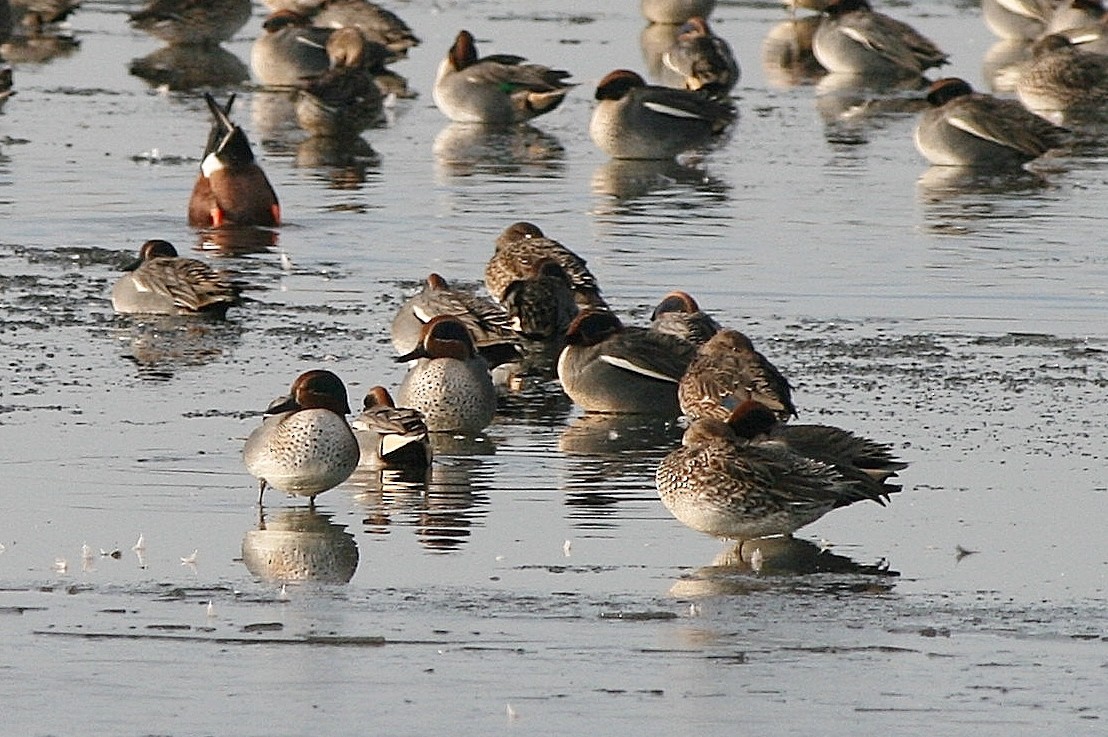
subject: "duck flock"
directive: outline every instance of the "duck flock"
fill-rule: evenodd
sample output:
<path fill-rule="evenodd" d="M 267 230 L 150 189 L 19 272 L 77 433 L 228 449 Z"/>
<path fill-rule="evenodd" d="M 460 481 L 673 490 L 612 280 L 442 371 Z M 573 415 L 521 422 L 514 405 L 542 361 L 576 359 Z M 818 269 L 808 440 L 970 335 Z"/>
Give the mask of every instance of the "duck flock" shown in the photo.
<path fill-rule="evenodd" d="M 268 487 L 310 499 L 344 482 L 357 468 L 426 470 L 433 463 L 431 434 L 479 435 L 495 418 L 499 383 L 510 384 L 521 376 L 554 381 L 585 412 L 684 417 L 683 441 L 660 462 L 655 479 L 661 501 L 679 521 L 700 532 L 740 540 L 790 534 L 835 508 L 866 500 L 883 504 L 901 488 L 894 479 L 905 466 L 888 445 L 833 426 L 798 424 L 789 381 L 743 332 L 719 325 L 686 291 L 662 296 L 648 326 L 626 325 L 608 303 L 584 259 L 528 221 L 505 227 L 497 238 L 483 275 L 487 296 L 454 287 L 439 273 L 428 274 L 421 290 L 401 304 L 391 325 L 392 344 L 409 371 L 395 391 L 374 385 L 352 422 L 346 386 L 333 372 L 316 368 L 293 379 L 289 393 L 274 400 L 244 446 L 243 462 L 259 483 L 259 506 Z M 1108 17 L 1099 0 L 983 0 L 983 18 L 996 35 L 1026 44 L 1027 56 L 1015 69 L 1012 88 L 1018 100 L 979 93 L 957 77 L 928 81 L 923 74 L 949 61 L 942 49 L 908 25 L 872 8 L 867 0 L 789 0 L 794 32 L 791 52 L 797 60 L 868 85 L 916 86 L 927 99 L 914 136 L 918 149 L 933 165 L 1019 171 L 1024 164 L 1070 142 L 1071 128 L 1102 111 L 1108 98 Z M 398 15 L 365 0 L 264 0 L 271 11 L 251 52 L 253 74 L 264 86 L 290 89 L 300 126 L 313 135 L 350 140 L 381 120 L 388 104 L 415 93 L 388 65 L 410 53 L 421 41 Z M 732 92 L 742 73 L 730 47 L 708 24 L 715 0 L 642 0 L 642 13 L 671 39 L 661 57 L 673 86 L 651 85 L 631 69 L 614 69 L 598 82 L 589 133 L 597 148 L 616 159 L 667 159 L 704 146 L 726 132 L 737 115 Z M 558 108 L 574 86 L 569 73 L 504 53 L 480 57 L 472 32 L 462 29 L 446 52 L 433 81 L 433 102 L 451 122 L 487 126 L 517 126 Z M 212 124 L 187 210 L 189 224 L 198 229 L 279 227 L 280 201 L 233 116 L 234 94 L 222 101 L 206 93 Z M 123 314 L 194 314 L 220 318 L 243 302 L 239 284 L 200 261 L 179 256 L 172 244 L 152 238 L 112 289 L 112 307 Z M 250 0 L 154 0 L 129 21 L 177 49 L 217 47 L 241 28 L 251 15 Z M 0 0 L 0 34 L 9 41 L 44 34 L 77 6 L 68 0 Z M 12 71 L 5 67 L 0 102 L 12 94 Z"/>

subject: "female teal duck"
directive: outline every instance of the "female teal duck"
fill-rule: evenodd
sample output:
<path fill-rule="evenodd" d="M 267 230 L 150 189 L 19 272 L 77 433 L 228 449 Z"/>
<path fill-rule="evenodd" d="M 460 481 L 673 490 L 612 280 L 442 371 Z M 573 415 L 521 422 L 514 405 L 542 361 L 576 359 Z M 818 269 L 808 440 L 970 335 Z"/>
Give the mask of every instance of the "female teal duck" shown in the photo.
<path fill-rule="evenodd" d="M 552 260 L 560 266 L 568 279 L 578 305 L 582 307 L 607 307 L 601 295 L 597 280 L 587 267 L 586 261 L 577 254 L 557 241 L 546 236 L 537 225 L 524 221 L 519 221 L 507 227 L 497 238 L 494 253 L 486 265 L 484 279 L 486 287 L 495 300 L 503 303 L 508 288 L 512 283 L 529 277 L 535 270 L 535 264 L 541 260 Z"/>
<path fill-rule="evenodd" d="M 251 0 L 151 0 L 145 7 L 128 15 L 130 25 L 172 45 L 214 45 L 228 40 L 247 23 L 251 13 Z"/>
<path fill-rule="evenodd" d="M 662 63 L 681 77 L 688 90 L 701 90 L 715 99 L 726 100 L 741 77 L 740 67 L 728 42 L 713 33 L 706 20 L 699 16 L 693 16 L 682 26 L 672 47 L 663 54 Z"/>
<path fill-rule="evenodd" d="M 1033 58 L 1022 69 L 1017 79 L 1015 88 L 1019 100 L 1031 111 L 1055 123 L 1061 123 L 1074 120 L 1104 120 L 1108 106 L 1108 55 L 1081 51 L 1063 34 L 1050 34 L 1036 41 L 1032 47 Z"/>
<path fill-rule="evenodd" d="M 804 455 L 778 439 L 740 437 L 729 423 L 710 417 L 694 420 L 684 434 L 681 447 L 665 456 L 656 473 L 656 484 L 662 502 L 677 519 L 692 529 L 719 537 L 742 540 L 778 535 L 790 535 L 798 529 L 817 520 L 832 509 L 867 500 L 884 505 L 888 495 L 900 487 L 879 482 L 864 473 L 845 472 L 831 463 Z"/>
<path fill-rule="evenodd" d="M 678 396 L 682 412 L 690 418 L 712 417 L 725 421 L 735 409 L 745 401 L 752 399 L 769 407 L 780 420 L 785 421 L 798 413 L 792 401 L 790 384 L 780 371 L 762 354 L 755 349 L 749 337 L 737 330 L 725 329 L 719 331 L 699 348 L 678 386 Z"/>

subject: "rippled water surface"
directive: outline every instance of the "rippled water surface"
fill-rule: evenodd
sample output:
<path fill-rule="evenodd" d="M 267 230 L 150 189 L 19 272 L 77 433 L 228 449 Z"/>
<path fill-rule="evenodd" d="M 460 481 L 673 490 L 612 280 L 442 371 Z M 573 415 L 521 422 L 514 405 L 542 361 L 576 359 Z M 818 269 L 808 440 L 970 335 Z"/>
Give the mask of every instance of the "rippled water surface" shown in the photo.
<path fill-rule="evenodd" d="M 146 238 L 166 238 L 185 251 L 201 242 L 185 223 L 185 207 L 209 125 L 199 93 L 159 92 L 127 69 L 159 47 L 126 26 L 128 3 L 87 0 L 71 21 L 80 48 L 50 62 L 16 64 L 16 93 L 0 114 L 0 500 L 0 630 L 3 634 L 3 733 L 28 734 L 717 734 L 759 730 L 820 734 L 1097 734 L 1108 715 L 1108 559 L 1104 546 L 1108 364 L 1108 257 L 1103 249 L 1106 154 L 1098 143 L 1039 164 L 1026 176 L 966 177 L 928 169 L 910 142 L 917 106 L 910 95 L 867 101 L 813 80 L 800 84 L 764 59 L 763 41 L 788 16 L 774 1 L 721 3 L 713 18 L 741 59 L 740 120 L 727 142 L 667 165 L 607 162 L 586 136 L 594 84 L 613 67 L 644 69 L 651 36 L 634 3 L 394 2 L 425 43 L 395 67 L 421 95 L 398 104 L 357 161 L 330 162 L 289 123 L 279 97 L 242 86 L 235 108 L 280 196 L 286 219 L 274 245 L 236 256 L 194 251 L 251 284 L 253 301 L 222 323 L 116 318 L 107 297 L 119 268 Z M 497 233 L 517 219 L 530 219 L 587 259 L 613 306 L 634 323 L 669 289 L 687 289 L 723 323 L 744 329 L 793 381 L 802 420 L 834 423 L 891 443 L 911 464 L 891 505 L 845 508 L 802 530 L 798 541 L 734 549 L 682 527 L 657 501 L 652 471 L 680 437 L 679 426 L 581 416 L 552 382 L 504 395 L 496 422 L 477 440 L 442 439 L 429 483 L 361 473 L 320 498 L 316 514 L 274 493 L 259 524 L 254 481 L 241 465 L 240 448 L 262 409 L 303 369 L 324 365 L 343 376 L 355 400 L 370 386 L 400 382 L 386 331 L 396 305 L 429 271 L 477 285 Z M 429 99 L 434 69 L 460 27 L 473 30 L 483 52 L 519 53 L 570 69 L 581 85 L 560 109 L 517 133 L 488 136 L 447 124 Z M 997 52 L 973 2 L 885 4 L 952 53 L 950 72 L 988 89 Z M 262 6 L 227 49 L 245 63 L 263 17 Z M 280 584 L 309 570 L 314 582 Z"/>

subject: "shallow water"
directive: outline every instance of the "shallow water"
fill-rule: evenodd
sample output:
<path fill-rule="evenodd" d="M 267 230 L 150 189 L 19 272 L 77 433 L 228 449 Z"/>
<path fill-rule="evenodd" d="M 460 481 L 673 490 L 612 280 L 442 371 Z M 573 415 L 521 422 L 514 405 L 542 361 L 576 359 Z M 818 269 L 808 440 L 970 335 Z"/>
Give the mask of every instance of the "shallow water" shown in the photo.
<path fill-rule="evenodd" d="M 16 94 L 0 114 L 1 491 L 0 626 L 6 645 L 4 731 L 14 734 L 191 734 L 426 733 L 653 734 L 766 728 L 859 734 L 1093 733 L 1108 714 L 1104 685 L 1108 636 L 1105 455 L 1108 258 L 1102 251 L 1105 151 L 1097 146 L 1044 162 L 1025 176 L 964 179 L 927 168 L 911 144 L 912 105 L 843 103 L 828 83 L 787 86 L 762 60 L 762 39 L 787 16 L 774 2 L 726 2 L 713 16 L 743 64 L 739 121 L 729 140 L 703 155 L 665 166 L 608 163 L 586 136 L 593 85 L 613 67 L 644 68 L 637 4 L 609 11 L 567 3 L 396 3 L 425 43 L 396 67 L 422 95 L 397 105 L 387 127 L 364 134 L 374 154 L 347 165 L 313 165 L 319 152 L 287 123 L 276 96 L 243 88 L 235 108 L 280 196 L 287 221 L 272 248 L 233 257 L 199 251 L 250 284 L 255 301 L 220 323 L 115 318 L 106 297 L 119 267 L 147 237 L 165 237 L 184 249 L 199 242 L 184 213 L 209 120 L 197 95 L 156 91 L 126 69 L 159 44 L 126 28 L 127 4 L 87 0 L 71 22 L 80 50 L 47 63 L 16 65 Z M 323 365 L 344 376 L 355 399 L 369 386 L 400 382 L 386 334 L 396 303 L 432 270 L 475 285 L 502 227 L 528 218 L 588 259 L 612 305 L 636 321 L 669 289 L 686 288 L 725 324 L 743 328 L 794 382 L 802 420 L 831 422 L 892 443 L 911 464 L 892 503 L 839 510 L 801 532 L 802 544 L 752 555 L 681 527 L 656 500 L 652 469 L 679 437 L 680 427 L 581 417 L 552 383 L 504 396 L 499 417 L 480 441 L 443 441 L 428 485 L 364 474 L 319 498 L 318 516 L 274 494 L 259 532 L 253 480 L 241 465 L 240 448 L 262 409 L 302 370 Z M 429 84 L 440 56 L 462 26 L 475 31 L 482 52 L 517 52 L 571 69 L 582 88 L 530 130 L 489 138 L 447 124 L 431 104 Z M 897 4 L 895 10 L 953 54 L 951 72 L 986 89 L 986 54 L 995 43 L 970 3 Z M 262 10 L 227 48 L 246 62 Z M 318 554 L 278 567 L 290 548 Z M 308 568 L 315 583 L 278 582 Z"/>

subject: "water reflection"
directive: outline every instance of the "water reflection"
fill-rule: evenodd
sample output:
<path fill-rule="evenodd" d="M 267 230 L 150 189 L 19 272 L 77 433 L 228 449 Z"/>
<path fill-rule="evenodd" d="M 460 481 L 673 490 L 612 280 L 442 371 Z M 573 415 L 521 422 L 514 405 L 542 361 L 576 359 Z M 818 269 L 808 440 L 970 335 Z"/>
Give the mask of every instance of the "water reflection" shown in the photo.
<path fill-rule="evenodd" d="M 16 34 L 0 45 L 0 58 L 14 64 L 39 64 L 48 62 L 56 58 L 65 58 L 76 52 L 80 46 L 80 42 L 69 33 L 55 28 L 48 27 L 39 29 L 19 28 L 21 32 Z"/>
<path fill-rule="evenodd" d="M 643 209 L 655 209 L 650 204 L 658 204 L 649 196 L 664 193 L 666 202 L 677 202 L 682 209 L 708 204 L 722 204 L 727 202 L 730 186 L 723 181 L 710 175 L 702 168 L 686 165 L 674 160 L 636 160 L 610 159 L 595 170 L 592 179 L 592 189 L 595 194 L 614 199 L 615 203 L 602 203 L 597 209 L 599 214 L 625 212 L 625 205 L 633 201 L 643 199 Z M 681 202 L 683 190 L 696 195 L 709 195 L 703 199 L 693 198 Z"/>
<path fill-rule="evenodd" d="M 876 579 L 863 582 L 830 581 L 825 584 L 836 590 L 846 589 L 872 593 L 890 591 L 899 572 L 890 569 L 885 560 L 875 564 L 862 564 L 806 540 L 785 536 L 738 542 L 717 555 L 709 565 L 699 568 L 676 581 L 670 589 L 670 594 L 679 598 L 746 594 L 768 588 L 763 576 L 803 576 L 817 574 L 835 574 L 872 577 Z"/>
<path fill-rule="evenodd" d="M 676 422 L 655 417 L 632 415 L 587 414 L 575 419 L 561 434 L 558 445 L 560 452 L 573 457 L 563 489 L 569 518 L 584 520 L 583 526 L 602 526 L 597 517 L 614 516 L 617 503 L 635 500 L 657 501 L 652 479 L 662 457 L 680 443 L 682 429 Z"/>
<path fill-rule="evenodd" d="M 987 51 L 983 58 L 982 65 L 982 76 L 989 86 L 989 90 L 994 93 L 1013 93 L 1021 65 L 1031 59 L 1031 41 L 1006 39 L 995 42 Z"/>
<path fill-rule="evenodd" d="M 562 171 L 564 164 L 565 151 L 557 137 L 529 125 L 502 127 L 457 123 L 450 123 L 439 132 L 434 141 L 432 149 L 436 163 L 436 171 L 440 178 L 466 177 L 478 174 L 511 174 L 525 171 L 544 174 Z"/>
<path fill-rule="evenodd" d="M 198 234 L 198 240 L 196 246 L 198 250 L 215 252 L 227 256 L 270 252 L 278 243 L 278 231 L 252 226 L 227 225 L 216 228 L 201 229 Z"/>
<path fill-rule="evenodd" d="M 666 67 L 662 59 L 664 54 L 673 45 L 682 26 L 675 24 L 652 23 L 644 28 L 640 37 L 640 44 L 644 61 L 648 75 L 655 83 L 671 87 L 684 88 L 684 81 L 681 75 Z"/>
<path fill-rule="evenodd" d="M 473 526 L 487 515 L 490 470 L 479 457 L 444 458 L 438 455 L 429 473 L 415 473 L 392 469 L 376 470 L 359 467 L 347 483 L 358 489 L 356 499 L 365 507 L 364 528 L 368 534 L 388 535 L 394 527 L 412 527 L 420 544 L 429 550 L 443 552 L 457 550 L 469 540 Z"/>
<path fill-rule="evenodd" d="M 343 584 L 351 580 L 357 568 L 359 557 L 358 547 L 353 535 L 344 526 L 331 521 L 331 515 L 309 508 L 293 508 L 271 513 L 259 520 L 258 528 L 247 532 L 242 543 L 242 558 L 247 569 L 260 579 L 273 582 L 311 582 Z"/>
<path fill-rule="evenodd" d="M 504 386 L 507 391 L 498 396 L 496 425 L 521 424 L 533 427 L 560 427 L 566 424 L 574 405 L 551 374 L 538 374 L 525 371 L 513 372 L 517 364 L 506 364 L 496 369 L 497 374 L 507 367 Z M 554 371 L 552 363 L 549 370 Z"/>
<path fill-rule="evenodd" d="M 917 182 L 918 199 L 925 205 L 939 205 L 957 199 L 959 211 L 966 206 L 966 196 L 997 196 L 1034 194 L 1050 187 L 1050 181 L 1041 173 L 1025 168 L 1019 168 L 1000 171 L 967 167 L 931 166 L 922 174 Z M 928 213 L 946 218 L 954 216 L 963 219 L 968 216 L 972 216 L 972 212 L 951 212 L 948 207 Z"/>
<path fill-rule="evenodd" d="M 557 376 L 557 359 L 562 351 L 562 340 L 547 341 L 521 339 L 519 346 L 522 355 L 519 360 L 509 361 L 492 368 L 492 378 L 496 386 L 501 386 L 514 391 L 519 391 L 540 386 Z"/>
<path fill-rule="evenodd" d="M 248 67 L 234 54 L 220 46 L 169 45 L 143 57 L 132 60 L 129 66 L 129 73 L 144 80 L 153 87 L 164 87 L 177 91 L 195 89 L 201 87 L 224 87 L 237 85 L 250 79 Z"/>
<path fill-rule="evenodd" d="M 121 357 L 137 365 L 140 378 L 158 381 L 171 379 L 176 369 L 198 367 L 215 361 L 240 342 L 243 328 L 236 321 L 207 318 L 201 315 L 175 316 L 143 315 L 118 317 L 118 321 L 130 323 L 128 329 L 120 331 L 119 340 L 125 346 Z"/>
<path fill-rule="evenodd" d="M 829 142 L 864 143 L 870 130 L 881 127 L 885 118 L 896 116 L 914 115 L 927 108 L 927 103 L 920 91 L 927 87 L 928 81 L 922 77 L 896 78 L 882 79 L 852 74 L 835 73 L 824 76 L 816 86 L 816 108 L 826 126 L 825 136 Z"/>
<path fill-rule="evenodd" d="M 262 141 L 264 146 L 269 150 L 270 141 L 287 141 L 292 136 L 299 136 L 301 130 L 297 121 L 295 109 L 295 93 L 287 90 L 257 89 L 251 96 L 251 115 L 255 138 Z"/>
<path fill-rule="evenodd" d="M 340 190 L 359 190 L 365 182 L 368 170 L 380 168 L 381 158 L 368 142 L 359 136 L 351 137 L 336 137 L 312 136 L 303 141 L 297 147 L 295 161 L 297 167 L 320 169 L 326 170 L 326 177 L 330 188 Z"/>
<path fill-rule="evenodd" d="M 772 27 L 762 41 L 762 62 L 764 74 L 769 85 L 782 88 L 814 84 L 827 73 L 815 58 L 812 49 L 812 37 L 819 24 L 821 15 L 810 15 L 784 21 Z"/>

